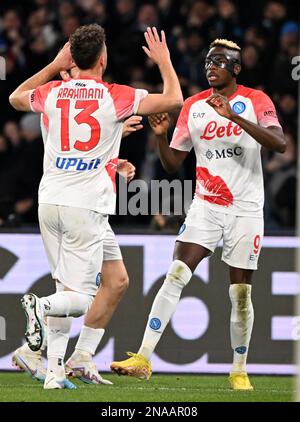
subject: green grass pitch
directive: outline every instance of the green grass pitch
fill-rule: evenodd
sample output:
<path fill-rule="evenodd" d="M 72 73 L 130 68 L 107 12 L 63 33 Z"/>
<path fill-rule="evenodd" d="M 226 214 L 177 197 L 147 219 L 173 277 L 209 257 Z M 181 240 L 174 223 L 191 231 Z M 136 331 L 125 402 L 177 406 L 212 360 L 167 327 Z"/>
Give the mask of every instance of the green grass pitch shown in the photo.
<path fill-rule="evenodd" d="M 294 381 L 292 377 L 281 377 L 254 376 L 250 378 L 256 390 L 248 392 L 234 391 L 229 389 L 226 376 L 218 375 L 153 375 L 149 381 L 141 381 L 136 379 L 108 374 L 107 378 L 114 382 L 113 386 L 98 386 L 88 385 L 76 380 L 77 390 L 44 390 L 39 382 L 32 380 L 25 373 L 4 372 L 0 374 L 0 402 L 7 402 L 136 402 L 241 402 L 288 402 L 293 400 Z"/>

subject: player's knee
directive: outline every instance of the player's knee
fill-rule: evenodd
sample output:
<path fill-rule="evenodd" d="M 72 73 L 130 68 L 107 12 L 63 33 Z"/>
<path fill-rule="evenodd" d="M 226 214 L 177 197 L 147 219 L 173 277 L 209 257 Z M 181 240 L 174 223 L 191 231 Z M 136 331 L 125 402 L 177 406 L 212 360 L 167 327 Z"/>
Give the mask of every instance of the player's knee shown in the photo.
<path fill-rule="evenodd" d="M 241 311 L 247 309 L 251 304 L 251 285 L 243 283 L 239 283 L 241 284 L 232 284 L 229 289 L 229 294 L 232 305 L 233 306 L 238 310 Z"/>
<path fill-rule="evenodd" d="M 126 272 L 119 277 L 117 285 L 118 286 L 118 290 L 122 293 L 124 293 L 127 289 L 129 285 L 129 278 Z"/>
<path fill-rule="evenodd" d="M 166 278 L 165 283 L 169 283 L 182 289 L 187 285 L 191 278 L 192 274 L 191 270 L 190 269 L 185 263 L 179 260 L 174 260 L 171 265 L 167 274 Z"/>
<path fill-rule="evenodd" d="M 127 274 L 125 272 L 121 274 L 113 281 L 115 282 L 111 283 L 110 288 L 111 289 L 113 294 L 118 296 L 122 296 L 125 292 L 127 289 L 129 285 L 129 278 Z"/>

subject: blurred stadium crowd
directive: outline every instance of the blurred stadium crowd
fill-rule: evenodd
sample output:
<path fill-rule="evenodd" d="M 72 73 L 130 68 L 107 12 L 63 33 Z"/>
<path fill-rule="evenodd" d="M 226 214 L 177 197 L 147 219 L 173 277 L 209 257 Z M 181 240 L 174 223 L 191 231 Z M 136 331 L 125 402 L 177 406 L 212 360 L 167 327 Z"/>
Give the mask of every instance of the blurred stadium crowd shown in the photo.
<path fill-rule="evenodd" d="M 208 87 L 203 69 L 204 59 L 210 42 L 216 38 L 228 38 L 238 43 L 242 48 L 243 71 L 237 82 L 251 87 L 262 89 L 274 100 L 289 145 L 284 155 L 263 151 L 266 193 L 265 215 L 267 232 L 283 233 L 293 229 L 295 224 L 296 155 L 297 141 L 297 81 L 292 79 L 292 57 L 299 56 L 299 0 L 252 0 L 247 2 L 230 0 L 159 0 L 155 1 L 115 0 L 0 0 L 0 55 L 6 59 L 6 80 L 0 81 L 1 112 L 0 117 L 0 226 L 14 226 L 25 223 L 31 224 L 37 222 L 37 190 L 42 171 L 43 146 L 39 125 L 39 115 L 17 113 L 8 103 L 8 97 L 15 87 L 49 62 L 77 27 L 83 24 L 98 22 L 106 29 L 109 61 L 105 79 L 155 91 L 161 84 L 159 72 L 147 59 L 141 47 L 144 43 L 143 33 L 147 26 L 154 26 L 165 29 L 172 59 L 181 83 L 185 98 Z M 194 158 L 191 153 L 180 174 L 170 176 L 165 173 L 160 164 L 156 151 L 154 138 L 145 120 L 145 129 L 124 139 L 119 156 L 129 160 L 137 167 L 137 176 L 149 182 L 151 179 L 194 178 Z M 129 216 L 116 217 L 115 222 L 119 224 L 129 224 L 134 221 L 157 229 L 166 223 L 143 217 L 133 221 Z"/>

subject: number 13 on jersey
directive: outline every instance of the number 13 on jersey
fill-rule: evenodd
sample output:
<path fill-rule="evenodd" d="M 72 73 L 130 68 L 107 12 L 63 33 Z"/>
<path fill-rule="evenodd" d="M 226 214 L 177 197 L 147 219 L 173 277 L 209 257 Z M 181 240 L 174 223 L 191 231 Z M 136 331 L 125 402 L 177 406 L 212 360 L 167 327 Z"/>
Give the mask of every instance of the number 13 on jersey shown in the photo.
<path fill-rule="evenodd" d="M 90 137 L 88 141 L 84 141 L 76 140 L 74 144 L 74 148 L 80 151 L 90 151 L 98 145 L 100 139 L 101 131 L 100 123 L 92 114 L 99 108 L 99 104 L 97 100 L 77 100 L 75 104 L 75 109 L 81 110 L 74 118 L 74 119 L 78 125 L 85 124 L 90 126 Z M 70 99 L 57 99 L 56 107 L 61 109 L 61 147 L 62 151 L 70 151 L 70 138 L 69 134 L 70 122 Z"/>

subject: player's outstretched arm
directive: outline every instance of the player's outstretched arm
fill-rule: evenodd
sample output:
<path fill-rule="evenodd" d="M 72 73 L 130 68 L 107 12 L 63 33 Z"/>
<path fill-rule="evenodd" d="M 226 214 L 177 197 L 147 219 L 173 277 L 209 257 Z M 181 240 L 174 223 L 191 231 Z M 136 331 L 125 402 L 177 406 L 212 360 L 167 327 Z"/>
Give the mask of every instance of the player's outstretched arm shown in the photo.
<path fill-rule="evenodd" d="M 181 166 L 189 152 L 177 150 L 169 146 L 167 133 L 169 127 L 170 121 L 169 117 L 167 113 L 161 113 L 159 114 L 154 114 L 149 116 L 148 120 L 151 127 L 156 136 L 158 143 L 159 154 L 161 162 L 165 170 L 169 173 L 173 173 L 177 171 Z"/>
<path fill-rule="evenodd" d="M 181 107 L 183 103 L 183 98 L 179 81 L 171 61 L 169 51 L 167 45 L 164 31 L 161 31 L 161 37 L 158 33 L 156 27 L 148 28 L 144 35 L 148 47 L 142 46 L 146 54 L 154 63 L 158 65 L 164 83 L 163 94 L 150 94 L 141 101 L 138 110 L 138 114 L 143 115 L 148 115 L 154 113 L 167 112 Z"/>
<path fill-rule="evenodd" d="M 71 56 L 69 43 L 66 43 L 62 50 L 58 54 L 52 62 L 40 71 L 24 82 L 10 95 L 9 100 L 10 104 L 17 110 L 22 111 L 31 111 L 29 94 L 30 95 L 30 91 L 46 83 L 52 79 L 56 75 L 61 71 L 66 69 L 70 69 L 74 64 Z"/>

